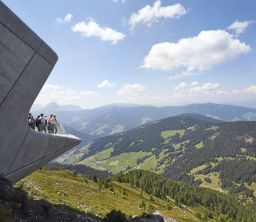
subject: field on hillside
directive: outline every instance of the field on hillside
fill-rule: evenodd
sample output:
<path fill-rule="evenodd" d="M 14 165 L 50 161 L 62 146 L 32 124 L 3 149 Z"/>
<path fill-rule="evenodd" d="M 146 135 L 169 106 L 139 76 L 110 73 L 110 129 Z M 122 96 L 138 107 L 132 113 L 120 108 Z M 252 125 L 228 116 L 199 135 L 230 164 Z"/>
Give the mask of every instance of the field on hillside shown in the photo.
<path fill-rule="evenodd" d="M 45 199 L 54 204 L 64 204 L 81 211 L 90 213 L 101 216 L 105 215 L 113 209 L 118 209 L 130 216 L 143 214 L 143 212 L 158 211 L 167 218 L 169 217 L 177 219 L 179 221 L 189 221 L 194 222 L 201 221 L 193 215 L 197 213 L 192 211 L 196 209 L 198 213 L 198 208 L 192 209 L 188 209 L 176 206 L 173 202 L 152 197 L 139 189 L 128 184 L 113 182 L 113 187 L 110 189 L 100 188 L 98 183 L 85 177 L 75 176 L 73 172 L 63 170 L 59 171 L 53 171 L 39 170 L 18 183 L 17 186 L 21 188 L 27 192 L 29 196 L 35 199 Z M 203 215 L 204 209 L 200 208 L 199 212 Z"/>

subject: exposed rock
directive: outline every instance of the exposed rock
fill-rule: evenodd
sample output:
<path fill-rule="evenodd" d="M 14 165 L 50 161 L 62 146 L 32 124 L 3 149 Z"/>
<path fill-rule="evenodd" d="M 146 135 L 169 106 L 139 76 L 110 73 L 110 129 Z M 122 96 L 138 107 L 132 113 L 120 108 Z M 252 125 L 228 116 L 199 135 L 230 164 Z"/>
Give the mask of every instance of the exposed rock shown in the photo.
<path fill-rule="evenodd" d="M 0 177 L 0 221 L 9 222 L 31 222 L 35 221 L 40 222 L 93 222 L 102 222 L 102 219 L 89 214 L 82 213 L 69 207 L 62 205 L 54 205 L 44 200 L 34 200 L 28 199 L 25 192 L 15 188 L 13 188 L 10 182 Z"/>
<path fill-rule="evenodd" d="M 131 221 L 132 222 L 165 222 L 164 218 L 158 213 L 154 213 L 156 214 L 148 214 L 138 217 L 133 218 Z"/>

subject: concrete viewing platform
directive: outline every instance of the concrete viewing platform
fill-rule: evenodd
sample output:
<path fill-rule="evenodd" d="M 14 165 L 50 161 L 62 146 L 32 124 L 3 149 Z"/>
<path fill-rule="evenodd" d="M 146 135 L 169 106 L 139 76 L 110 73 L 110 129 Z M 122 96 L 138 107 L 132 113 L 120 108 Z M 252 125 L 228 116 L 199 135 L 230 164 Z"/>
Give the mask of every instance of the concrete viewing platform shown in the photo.
<path fill-rule="evenodd" d="M 80 143 L 80 139 L 71 135 L 45 134 L 36 132 L 29 127 L 27 123 L 27 116 L 33 103 L 51 72 L 58 58 L 55 52 L 43 41 L 25 24 L 0 0 L 0 174 L 14 183 L 23 178 L 56 157 Z"/>

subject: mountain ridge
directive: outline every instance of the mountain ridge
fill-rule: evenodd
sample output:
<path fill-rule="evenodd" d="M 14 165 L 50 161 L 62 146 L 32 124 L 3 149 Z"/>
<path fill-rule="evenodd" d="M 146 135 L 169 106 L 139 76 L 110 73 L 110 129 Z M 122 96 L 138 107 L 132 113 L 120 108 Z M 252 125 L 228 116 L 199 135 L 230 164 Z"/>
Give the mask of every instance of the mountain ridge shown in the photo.
<path fill-rule="evenodd" d="M 208 103 L 203 104 L 192 104 L 184 106 L 173 106 L 159 107 L 138 105 L 132 106 L 123 106 L 119 104 L 109 105 L 93 109 L 77 110 L 68 110 L 56 109 L 44 110 L 44 113 L 56 113 L 58 120 L 62 122 L 63 125 L 71 127 L 77 130 L 95 137 L 99 137 L 116 134 L 142 125 L 151 122 L 161 119 L 185 113 L 195 113 L 215 118 L 224 121 L 249 120 L 247 121 L 256 120 L 256 109 L 245 107 Z"/>
<path fill-rule="evenodd" d="M 116 174 L 126 172 L 132 169 L 142 169 L 152 171 L 174 180 L 205 187 L 214 186 L 213 188 L 222 192 L 228 190 L 233 192 L 233 188 L 238 192 L 237 184 L 231 178 L 227 181 L 221 175 L 226 172 L 223 163 L 235 166 L 237 161 L 244 159 L 243 166 L 243 170 L 237 172 L 237 176 L 249 173 L 248 167 L 251 167 L 250 172 L 256 172 L 256 167 L 250 162 L 256 160 L 256 121 L 249 121 L 225 122 L 196 114 L 184 114 L 173 117 L 170 117 L 140 126 L 122 133 L 95 139 L 95 141 L 80 150 L 75 162 L 69 162 L 69 164 L 76 165 L 85 165 L 100 170 L 104 170 Z M 249 190 L 256 191 L 254 184 L 254 178 L 252 181 L 244 180 L 239 184 L 239 189 L 249 197 L 251 195 Z M 229 187 L 224 185 L 228 183 L 232 184 Z M 225 163 L 226 159 L 232 162 Z M 219 164 L 220 168 L 216 168 Z"/>

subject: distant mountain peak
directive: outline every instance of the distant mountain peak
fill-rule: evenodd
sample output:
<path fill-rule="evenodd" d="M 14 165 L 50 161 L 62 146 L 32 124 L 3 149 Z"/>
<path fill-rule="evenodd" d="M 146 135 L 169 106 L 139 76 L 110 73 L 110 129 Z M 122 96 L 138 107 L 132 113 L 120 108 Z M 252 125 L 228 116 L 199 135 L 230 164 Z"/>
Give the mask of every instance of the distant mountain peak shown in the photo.
<path fill-rule="evenodd" d="M 208 116 L 203 115 L 195 113 L 182 113 L 184 114 L 180 114 L 175 117 L 180 117 L 189 118 L 197 120 L 205 121 L 214 123 L 218 123 L 222 122 L 221 120 Z"/>

